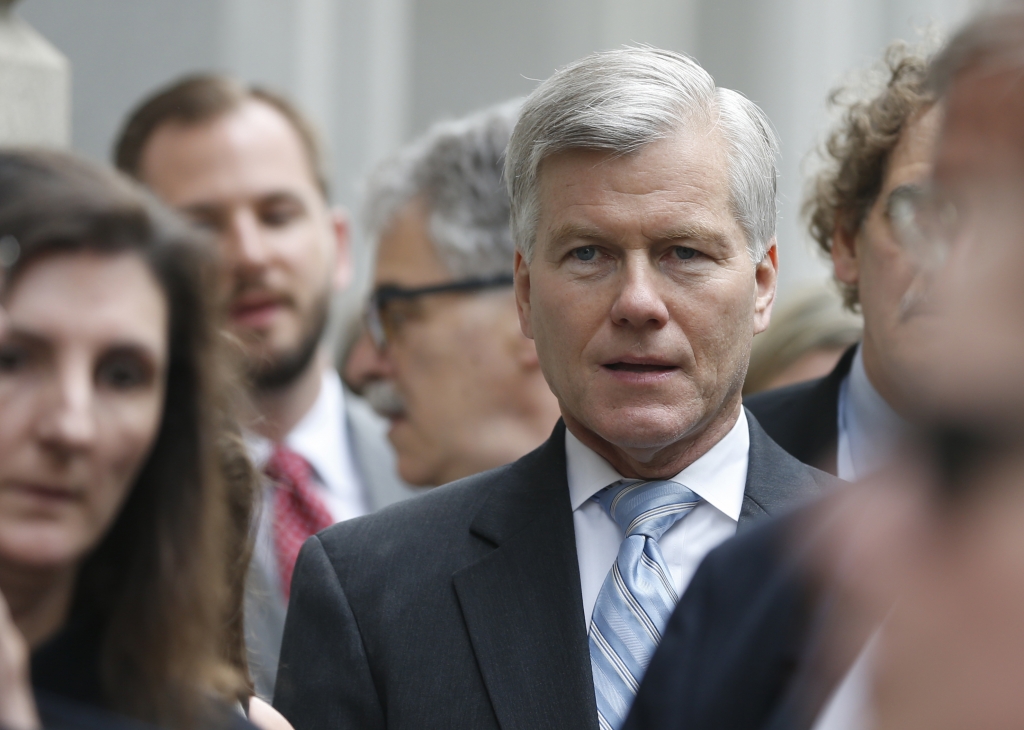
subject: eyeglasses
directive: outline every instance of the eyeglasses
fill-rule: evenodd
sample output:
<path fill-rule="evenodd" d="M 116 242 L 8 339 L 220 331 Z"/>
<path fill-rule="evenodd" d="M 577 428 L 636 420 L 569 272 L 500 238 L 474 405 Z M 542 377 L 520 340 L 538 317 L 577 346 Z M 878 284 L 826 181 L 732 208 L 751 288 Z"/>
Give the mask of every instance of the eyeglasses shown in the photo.
<path fill-rule="evenodd" d="M 919 265 L 929 269 L 935 269 L 943 263 L 957 231 L 959 216 L 956 207 L 930 187 L 914 185 L 903 185 L 893 190 L 888 199 L 887 213 L 899 243 L 916 261 Z"/>
<path fill-rule="evenodd" d="M 511 275 L 502 275 L 489 278 L 471 278 L 443 284 L 412 288 L 387 285 L 378 287 L 371 295 L 363 316 L 366 329 L 377 350 L 382 351 L 393 341 L 401 324 L 405 318 L 392 311 L 390 305 L 397 302 L 410 302 L 425 296 L 452 293 L 467 293 L 512 285 L 515 281 Z"/>

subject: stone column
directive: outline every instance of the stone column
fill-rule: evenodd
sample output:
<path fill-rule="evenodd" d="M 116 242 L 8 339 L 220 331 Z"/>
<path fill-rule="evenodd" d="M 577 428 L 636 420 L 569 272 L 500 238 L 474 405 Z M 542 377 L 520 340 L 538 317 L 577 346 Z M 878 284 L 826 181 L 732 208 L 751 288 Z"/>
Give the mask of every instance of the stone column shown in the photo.
<path fill-rule="evenodd" d="M 12 9 L 17 0 L 0 0 L 0 145 L 35 145 L 65 147 L 69 145 L 70 117 L 70 69 L 67 59 L 24 21 L 15 14 Z"/>

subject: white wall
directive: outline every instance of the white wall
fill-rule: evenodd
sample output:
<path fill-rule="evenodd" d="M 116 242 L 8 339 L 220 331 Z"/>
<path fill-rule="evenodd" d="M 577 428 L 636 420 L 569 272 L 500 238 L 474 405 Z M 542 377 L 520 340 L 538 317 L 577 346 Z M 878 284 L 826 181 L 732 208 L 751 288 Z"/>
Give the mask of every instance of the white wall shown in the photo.
<path fill-rule="evenodd" d="M 872 63 L 891 38 L 916 39 L 916 30 L 933 21 L 946 29 L 964 15 L 971 0 L 106 0 L 24 0 L 18 11 L 71 59 L 73 79 L 72 146 L 93 157 L 106 158 L 122 116 L 144 93 L 184 72 L 210 68 L 229 71 L 290 93 L 326 132 L 335 178 L 335 198 L 349 205 L 357 199 L 357 182 L 371 164 L 436 120 L 527 92 L 557 67 L 591 51 L 631 43 L 648 43 L 693 53 L 723 85 L 737 89 L 764 106 L 782 138 L 780 239 L 783 295 L 802 282 L 827 276 L 826 269 L 809 245 L 797 212 L 803 188 L 802 162 L 826 129 L 825 96 L 849 69 Z"/>

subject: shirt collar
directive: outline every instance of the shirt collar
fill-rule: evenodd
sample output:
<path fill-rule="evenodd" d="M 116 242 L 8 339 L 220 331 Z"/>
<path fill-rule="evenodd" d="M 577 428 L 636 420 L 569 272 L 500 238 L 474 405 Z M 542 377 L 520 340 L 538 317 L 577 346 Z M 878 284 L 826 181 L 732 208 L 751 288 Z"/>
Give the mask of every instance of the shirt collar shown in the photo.
<path fill-rule="evenodd" d="M 851 460 L 856 466 L 856 476 L 861 477 L 882 467 L 889 461 L 898 445 L 908 432 L 909 426 L 878 392 L 868 378 L 863 359 L 863 348 L 859 346 L 848 376 L 841 388 L 840 405 L 841 421 L 840 425 L 849 440 Z"/>
<path fill-rule="evenodd" d="M 725 436 L 703 455 L 670 480 L 684 485 L 731 519 L 738 521 L 745 489 L 749 454 L 749 429 L 745 413 L 742 408 L 737 422 Z M 566 428 L 566 442 L 567 475 L 572 508 L 575 512 L 600 490 L 623 478 L 605 459 L 585 445 Z"/>
<path fill-rule="evenodd" d="M 331 493 L 338 493 L 345 483 L 344 466 L 342 462 L 340 445 L 347 442 L 347 429 L 344 414 L 344 396 L 340 378 L 334 369 L 326 368 L 323 373 L 319 393 L 312 407 L 292 430 L 285 436 L 284 444 L 304 458 L 312 468 L 315 476 Z M 262 468 L 273 452 L 273 444 L 267 439 L 256 434 L 246 433 L 246 441 L 250 455 L 256 465 Z"/>

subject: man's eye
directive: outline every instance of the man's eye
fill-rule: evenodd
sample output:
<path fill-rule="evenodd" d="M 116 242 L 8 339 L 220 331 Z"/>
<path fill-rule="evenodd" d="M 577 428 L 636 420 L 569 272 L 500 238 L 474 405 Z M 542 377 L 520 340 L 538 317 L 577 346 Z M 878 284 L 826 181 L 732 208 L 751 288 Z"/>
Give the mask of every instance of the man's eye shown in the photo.
<path fill-rule="evenodd" d="M 591 261 L 596 257 L 597 253 L 596 247 L 590 246 L 577 248 L 573 251 L 573 255 L 580 261 Z"/>
<path fill-rule="evenodd" d="M 279 206 L 266 209 L 261 212 L 260 217 L 263 223 L 268 226 L 277 227 L 285 226 L 299 216 L 299 212 L 294 206 Z"/>
<path fill-rule="evenodd" d="M 681 260 L 687 260 L 693 258 L 697 252 L 693 249 L 688 247 L 678 246 L 674 248 L 674 252 L 677 258 Z"/>

